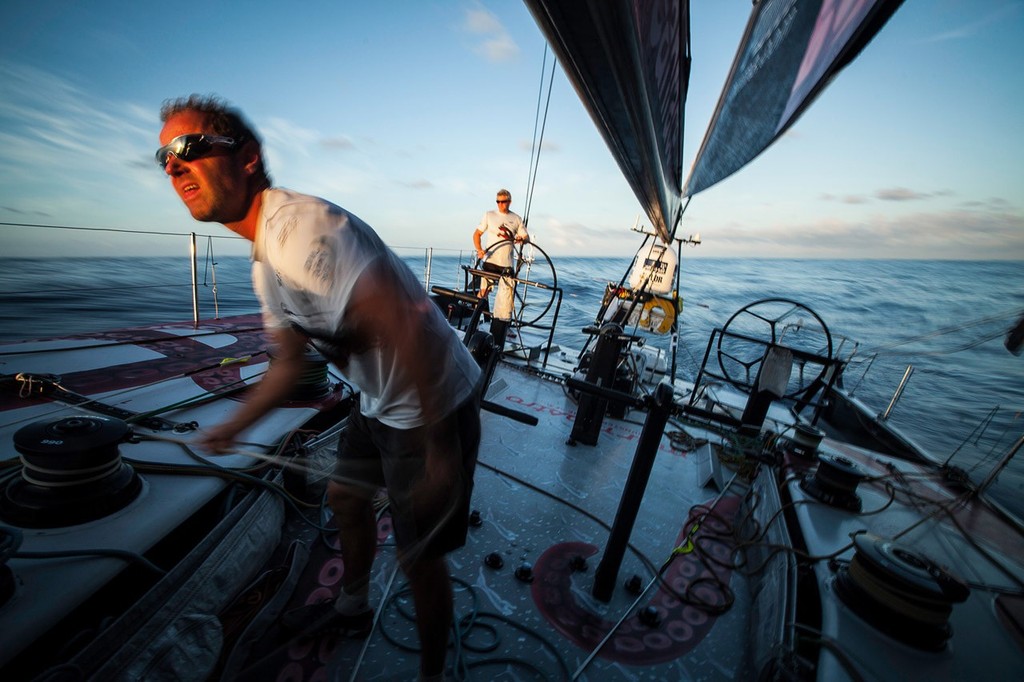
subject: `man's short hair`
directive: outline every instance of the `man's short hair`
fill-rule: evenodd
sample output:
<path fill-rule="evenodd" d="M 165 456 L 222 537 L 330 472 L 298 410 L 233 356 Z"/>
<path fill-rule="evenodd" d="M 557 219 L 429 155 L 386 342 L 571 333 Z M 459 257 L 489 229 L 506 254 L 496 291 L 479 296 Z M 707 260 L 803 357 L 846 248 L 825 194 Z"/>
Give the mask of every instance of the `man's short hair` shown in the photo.
<path fill-rule="evenodd" d="M 259 148 L 260 164 L 259 171 L 265 179 L 268 185 L 272 185 L 263 154 L 262 140 L 239 110 L 227 104 L 224 100 L 212 95 L 192 94 L 186 97 L 164 100 L 160 112 L 161 121 L 165 123 L 174 115 L 187 111 L 194 111 L 202 114 L 209 120 L 213 134 L 229 137 L 241 143 L 253 140 Z"/>
<path fill-rule="evenodd" d="M 506 197 L 511 200 L 511 193 L 506 189 L 501 189 L 496 193 L 496 197 Z"/>

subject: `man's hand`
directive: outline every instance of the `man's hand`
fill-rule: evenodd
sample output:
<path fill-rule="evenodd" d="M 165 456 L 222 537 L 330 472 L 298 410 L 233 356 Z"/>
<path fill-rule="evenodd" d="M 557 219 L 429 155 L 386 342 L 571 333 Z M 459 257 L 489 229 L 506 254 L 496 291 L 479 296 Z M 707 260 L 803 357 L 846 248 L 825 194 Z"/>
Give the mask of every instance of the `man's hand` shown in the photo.
<path fill-rule="evenodd" d="M 240 430 L 231 420 L 218 425 L 205 432 L 200 441 L 200 445 L 203 449 L 215 454 L 225 454 L 231 452 L 234 448 L 237 436 Z"/>
<path fill-rule="evenodd" d="M 203 448 L 218 455 L 233 451 L 236 436 L 286 399 L 304 371 L 304 353 L 306 338 L 289 327 L 271 330 L 272 341 L 277 350 L 277 356 L 256 387 L 248 393 L 242 406 L 226 421 L 208 430 L 200 441 Z"/>

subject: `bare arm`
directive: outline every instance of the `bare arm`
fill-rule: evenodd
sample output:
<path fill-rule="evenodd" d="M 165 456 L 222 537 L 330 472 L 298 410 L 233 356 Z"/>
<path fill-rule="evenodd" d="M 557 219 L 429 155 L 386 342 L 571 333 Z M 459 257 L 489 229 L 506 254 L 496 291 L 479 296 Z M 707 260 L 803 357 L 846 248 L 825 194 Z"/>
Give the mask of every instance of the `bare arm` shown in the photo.
<path fill-rule="evenodd" d="M 484 250 L 481 242 L 482 230 L 476 229 L 473 235 L 473 241 L 476 251 L 478 259 L 482 259 L 485 254 L 485 250 Z"/>
<path fill-rule="evenodd" d="M 521 222 L 515 238 L 515 243 L 526 243 L 531 241 L 530 236 L 527 230 L 525 223 Z"/>
<path fill-rule="evenodd" d="M 204 448 L 215 453 L 223 453 L 231 450 L 238 434 L 285 400 L 303 373 L 306 338 L 293 329 L 278 329 L 271 332 L 275 350 L 274 360 L 260 382 L 253 390 L 244 404 L 226 421 L 210 429 L 201 441 Z"/>

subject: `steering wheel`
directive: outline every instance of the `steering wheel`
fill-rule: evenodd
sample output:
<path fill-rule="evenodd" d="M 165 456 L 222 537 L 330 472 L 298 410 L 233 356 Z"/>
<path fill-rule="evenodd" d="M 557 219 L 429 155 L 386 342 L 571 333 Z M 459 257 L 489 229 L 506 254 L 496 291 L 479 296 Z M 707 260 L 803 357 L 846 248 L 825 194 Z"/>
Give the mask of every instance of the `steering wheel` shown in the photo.
<path fill-rule="evenodd" d="M 791 377 L 784 398 L 796 398 L 810 387 L 824 379 L 833 358 L 833 345 L 830 331 L 822 318 L 809 308 L 798 302 L 782 298 L 767 298 L 748 304 L 733 314 L 722 328 L 717 345 L 717 358 L 724 377 L 736 387 L 747 390 L 753 387 L 760 367 L 771 347 L 777 346 L 802 352 L 801 356 L 793 355 L 799 371 Z"/>
<path fill-rule="evenodd" d="M 479 259 L 474 268 L 481 269 L 484 262 L 499 248 L 512 248 L 511 265 L 513 280 L 513 308 L 511 324 L 515 326 L 529 326 L 535 324 L 547 314 L 554 302 L 557 294 L 557 276 L 551 260 L 542 248 L 530 242 L 519 244 L 512 244 L 506 239 L 490 245 L 487 249 L 483 258 Z M 500 280 L 493 280 L 492 288 L 499 285 Z"/>

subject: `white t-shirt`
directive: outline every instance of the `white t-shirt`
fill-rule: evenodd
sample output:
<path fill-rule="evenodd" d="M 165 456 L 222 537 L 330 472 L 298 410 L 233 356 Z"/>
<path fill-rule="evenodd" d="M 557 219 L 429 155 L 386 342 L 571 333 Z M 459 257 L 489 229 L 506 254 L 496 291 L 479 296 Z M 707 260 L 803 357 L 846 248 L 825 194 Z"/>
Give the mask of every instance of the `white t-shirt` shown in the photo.
<path fill-rule="evenodd" d="M 476 230 L 482 233 L 484 240 L 483 244 L 485 249 L 503 239 L 528 238 L 528 233 L 520 216 L 512 211 L 504 213 L 498 210 L 485 212 Z M 511 267 L 512 241 L 507 244 L 497 248 L 488 254 L 487 261 L 501 267 Z"/>
<path fill-rule="evenodd" d="M 415 345 L 425 366 L 432 367 L 430 392 L 437 415 L 444 415 L 460 405 L 474 390 L 480 369 L 409 268 L 382 241 L 372 229 L 357 217 L 322 199 L 281 189 L 265 190 L 252 252 L 252 275 L 254 288 L 261 302 L 265 328 L 296 328 L 310 337 L 314 346 L 336 365 L 361 392 L 360 407 L 363 414 L 395 428 L 406 429 L 423 424 L 423 413 L 415 384 L 398 361 L 396 353 L 385 341 L 352 353 L 347 340 L 345 315 L 354 286 L 365 269 L 373 264 L 385 277 L 393 277 L 402 295 L 393 308 L 379 311 L 380 315 L 410 315 L 410 311 L 421 312 L 419 325 L 409 325 L 408 333 L 418 335 Z"/>

